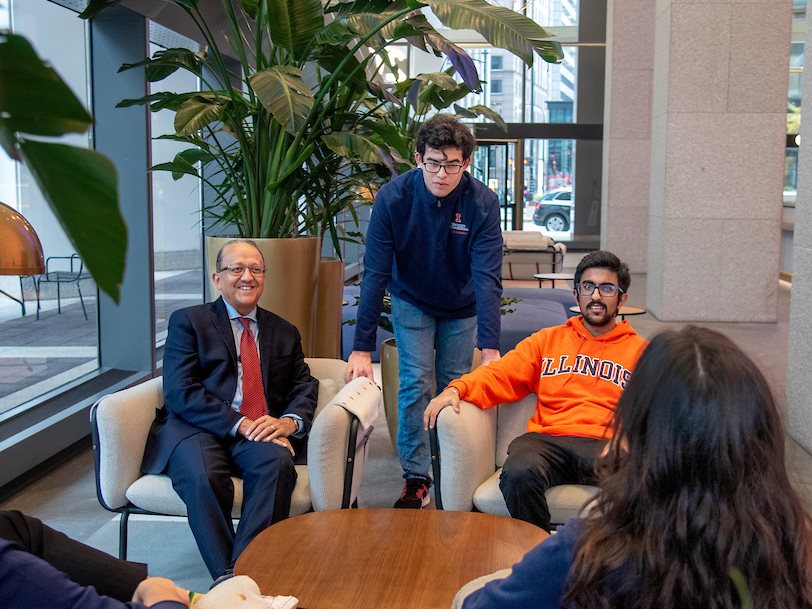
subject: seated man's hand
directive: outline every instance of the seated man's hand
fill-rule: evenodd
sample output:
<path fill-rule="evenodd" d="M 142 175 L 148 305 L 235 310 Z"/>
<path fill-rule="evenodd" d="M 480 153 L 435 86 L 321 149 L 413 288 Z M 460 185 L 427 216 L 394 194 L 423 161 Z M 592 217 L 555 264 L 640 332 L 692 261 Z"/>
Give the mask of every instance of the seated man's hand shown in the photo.
<path fill-rule="evenodd" d="M 268 415 L 265 415 L 253 421 L 247 418 L 243 419 L 238 428 L 238 433 L 251 441 L 273 442 L 288 449 L 294 457 L 295 453 L 287 437 L 293 434 L 297 431 L 297 424 L 295 420 L 289 417 L 276 418 Z"/>
<path fill-rule="evenodd" d="M 353 351 L 350 355 L 345 375 L 345 382 L 349 382 L 354 379 L 360 377 L 366 377 L 374 382 L 374 376 L 372 367 L 371 352 Z"/>
<path fill-rule="evenodd" d="M 134 593 L 132 601 L 149 607 L 163 601 L 176 601 L 188 607 L 189 601 L 188 591 L 178 586 L 168 579 L 159 577 L 148 577 L 139 584 Z"/>
<path fill-rule="evenodd" d="M 442 409 L 450 405 L 456 413 L 459 413 L 459 405 L 460 399 L 458 391 L 452 388 L 446 388 L 436 397 L 430 401 L 424 412 L 424 428 L 427 430 L 434 427 L 436 422 L 437 417 Z"/>

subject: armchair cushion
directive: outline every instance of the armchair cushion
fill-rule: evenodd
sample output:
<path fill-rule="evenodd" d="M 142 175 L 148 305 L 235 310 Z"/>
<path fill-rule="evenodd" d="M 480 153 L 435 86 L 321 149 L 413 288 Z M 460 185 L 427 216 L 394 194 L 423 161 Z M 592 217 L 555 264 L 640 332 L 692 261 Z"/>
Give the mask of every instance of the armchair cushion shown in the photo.
<path fill-rule="evenodd" d="M 158 377 L 102 398 L 92 409 L 94 452 L 99 502 L 107 509 L 118 511 L 132 506 L 148 512 L 177 516 L 186 516 L 186 506 L 175 492 L 167 475 L 142 475 L 140 468 L 149 431 L 157 410 L 163 403 L 162 379 Z M 354 416 L 336 402 L 343 381 L 346 363 L 340 360 L 312 358 L 306 360 L 314 376 L 320 380 L 317 413 L 310 434 L 309 446 L 315 456 L 311 465 L 295 465 L 298 477 L 292 498 L 291 515 L 307 512 L 313 503 L 324 509 L 341 506 L 350 424 Z M 242 500 L 242 481 L 234 476 L 235 497 L 232 514 L 236 519 L 240 515 Z M 376 404 L 381 392 L 373 383 L 372 387 L 364 386 L 363 397 L 352 398 Z M 365 459 L 355 459 L 353 486 L 357 494 Z M 354 448 L 366 454 L 365 444 Z M 358 392 L 359 383 L 347 391 Z M 311 488 L 311 477 L 317 480 L 316 486 Z M 348 399 L 345 391 L 339 400 L 344 401 Z M 324 472 L 313 470 L 324 467 Z"/>
<path fill-rule="evenodd" d="M 380 389 L 369 379 L 361 377 L 350 382 L 339 391 L 317 417 L 312 428 L 308 445 L 308 460 L 311 476 L 311 492 L 314 510 L 318 511 L 341 508 L 345 490 L 331 481 L 344 479 L 348 458 L 352 459 L 351 466 L 353 471 L 350 504 L 356 499 L 368 453 L 368 437 L 372 430 L 371 422 L 377 417 L 381 396 Z M 351 420 L 356 416 L 359 422 L 354 446 L 350 448 Z M 338 455 L 344 456 L 339 460 Z"/>
<path fill-rule="evenodd" d="M 535 410 L 537 394 L 530 394 L 519 401 L 483 410 L 467 402 L 461 402 L 459 416 L 450 408 L 443 409 L 437 418 L 436 437 L 439 448 L 439 457 L 433 453 L 435 478 L 440 480 L 439 494 L 443 509 L 465 511 L 475 508 L 481 512 L 510 516 L 499 486 L 501 468 L 505 461 L 508 447 L 513 439 L 526 432 L 527 421 Z M 552 523 L 559 524 L 582 513 L 582 509 L 594 496 L 598 489 L 593 486 L 568 484 L 551 487 L 546 493 Z"/>

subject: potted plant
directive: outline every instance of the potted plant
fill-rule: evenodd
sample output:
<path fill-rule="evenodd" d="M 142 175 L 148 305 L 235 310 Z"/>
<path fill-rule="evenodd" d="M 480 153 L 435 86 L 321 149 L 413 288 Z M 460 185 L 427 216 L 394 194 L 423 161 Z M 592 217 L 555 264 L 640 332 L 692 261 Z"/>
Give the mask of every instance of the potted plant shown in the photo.
<path fill-rule="evenodd" d="M 421 11 L 427 7 L 450 29 L 475 27 L 491 45 L 512 51 L 531 66 L 535 53 L 548 62 L 562 59 L 561 48 L 542 27 L 520 13 L 479 0 L 349 0 L 220 0 L 219 7 L 229 27 L 223 38 L 211 29 L 197 0 L 164 0 L 184 10 L 197 27 L 206 46 L 200 53 L 178 48 L 157 51 L 152 58 L 122 67 L 128 69 L 144 67 L 146 79 L 157 82 L 180 68 L 201 77 L 204 91 L 161 92 L 122 104 L 148 104 L 152 110 L 169 109 L 175 112 L 175 133 L 167 136 L 190 145 L 172 161 L 155 168 L 199 176 L 214 195 L 204 212 L 227 231 L 255 239 L 267 239 L 286 250 L 264 250 L 270 276 L 262 304 L 298 325 L 306 350 L 311 341 L 321 235 L 327 232 L 334 242 L 340 237 L 332 217 L 342 211 L 353 211 L 365 201 L 358 193 L 389 177 L 381 174 L 380 161 L 391 170 L 403 151 L 399 151 L 400 136 L 375 108 L 377 99 L 395 97 L 380 85 L 379 73 L 387 67 L 386 47 L 401 40 L 447 56 L 469 89 L 480 90 L 476 67 L 462 48 L 440 35 Z M 91 0 L 81 17 L 90 18 L 121 0 Z M 285 274 L 302 289 L 298 295 L 282 278 Z M 292 303 L 306 310 L 297 312 L 286 306 Z"/>

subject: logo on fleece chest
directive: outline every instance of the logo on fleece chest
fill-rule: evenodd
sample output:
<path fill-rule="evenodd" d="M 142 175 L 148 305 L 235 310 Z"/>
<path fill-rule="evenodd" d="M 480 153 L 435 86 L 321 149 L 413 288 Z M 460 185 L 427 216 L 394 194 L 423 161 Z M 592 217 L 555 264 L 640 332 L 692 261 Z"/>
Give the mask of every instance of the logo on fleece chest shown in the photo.
<path fill-rule="evenodd" d="M 470 230 L 468 226 L 463 221 L 461 213 L 455 211 L 454 218 L 450 224 L 450 232 L 453 234 L 463 235 L 467 235 Z"/>
<path fill-rule="evenodd" d="M 542 369 L 539 378 L 551 377 L 561 375 L 578 375 L 602 379 L 608 381 L 621 388 L 625 388 L 632 372 L 620 364 L 611 360 L 597 358 L 579 354 L 574 357 L 568 354 L 555 357 L 542 357 Z"/>

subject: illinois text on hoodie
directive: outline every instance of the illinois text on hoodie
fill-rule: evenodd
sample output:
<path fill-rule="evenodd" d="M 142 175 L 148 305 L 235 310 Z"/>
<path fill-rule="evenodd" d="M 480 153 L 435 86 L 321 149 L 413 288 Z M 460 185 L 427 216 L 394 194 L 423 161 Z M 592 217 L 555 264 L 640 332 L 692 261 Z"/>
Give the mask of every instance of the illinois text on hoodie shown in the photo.
<path fill-rule="evenodd" d="M 484 409 L 503 403 L 516 401 L 533 392 L 538 396 L 536 411 L 528 422 L 527 431 L 553 435 L 599 438 L 610 438 L 615 406 L 639 356 L 647 343 L 626 321 L 619 322 L 611 331 L 594 337 L 583 324 L 583 317 L 569 318 L 565 325 L 542 329 L 525 339 L 501 359 L 461 377 L 450 384 L 460 392 L 460 397 Z"/>

